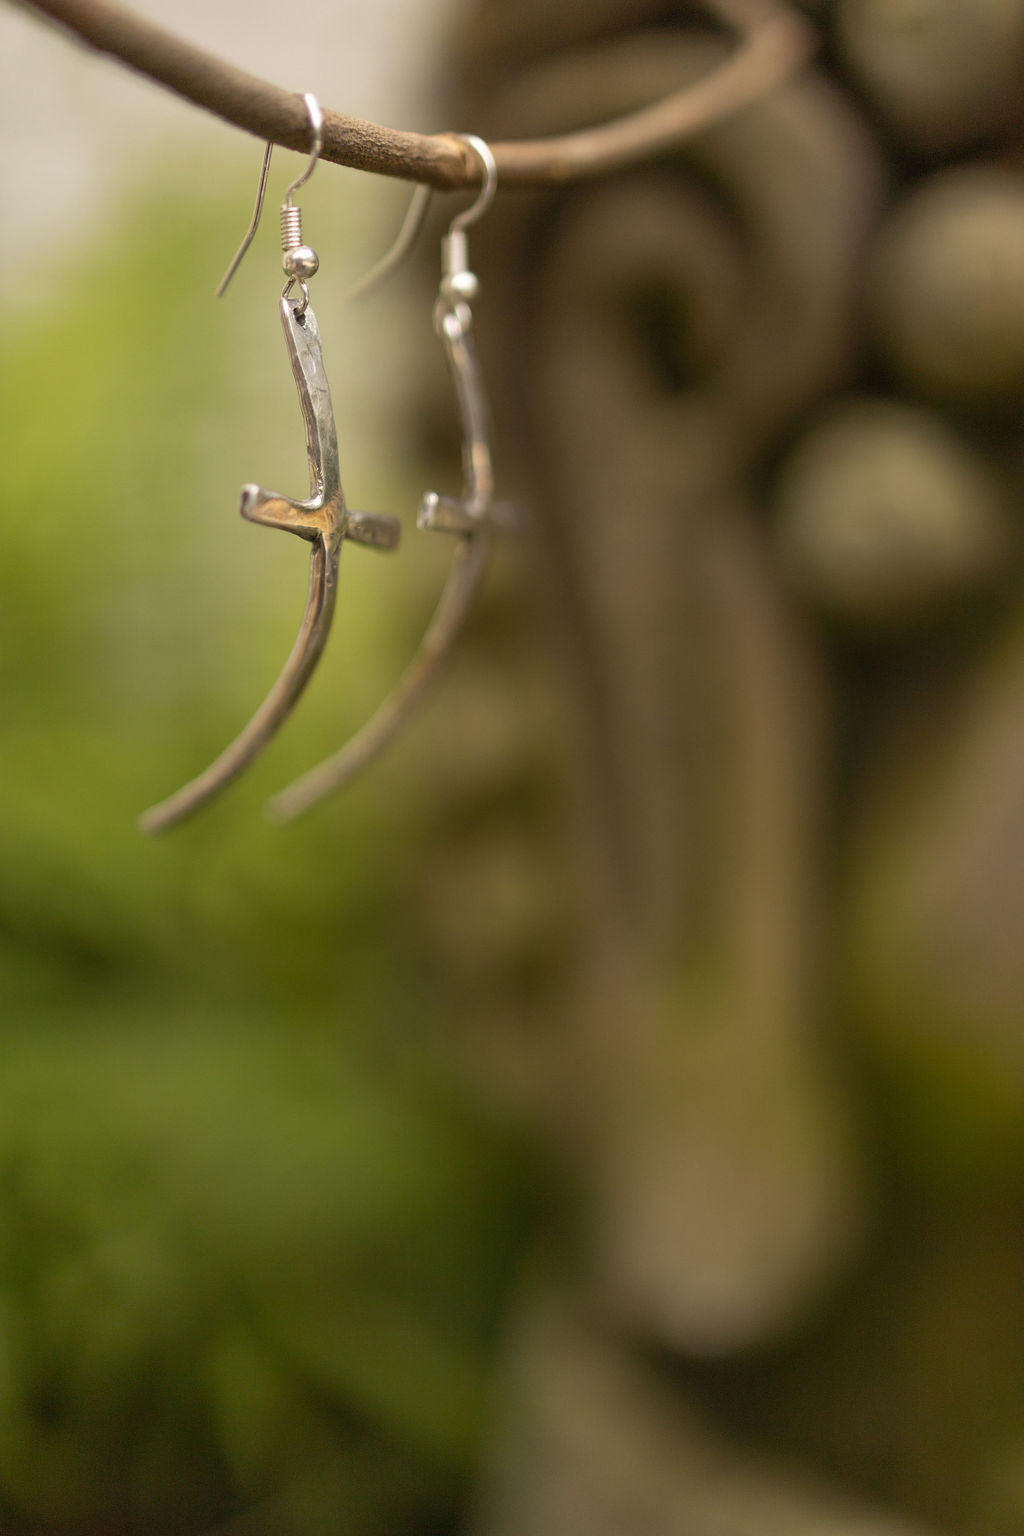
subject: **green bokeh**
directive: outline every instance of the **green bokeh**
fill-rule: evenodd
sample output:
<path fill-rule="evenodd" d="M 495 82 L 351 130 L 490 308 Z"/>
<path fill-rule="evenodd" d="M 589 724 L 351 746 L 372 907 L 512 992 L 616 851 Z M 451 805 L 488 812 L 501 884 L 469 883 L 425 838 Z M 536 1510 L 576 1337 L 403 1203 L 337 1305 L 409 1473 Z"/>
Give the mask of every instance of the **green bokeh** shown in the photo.
<path fill-rule="evenodd" d="M 237 490 L 246 479 L 305 491 L 302 428 L 276 320 L 276 263 L 254 253 L 223 306 L 211 298 L 212 265 L 237 239 L 236 210 L 189 195 L 139 198 L 119 211 L 116 251 L 99 245 L 41 293 L 27 291 L 6 319 L 0 392 L 0 700 L 0 1526 L 5 1532 L 204 1531 L 242 1516 L 239 1532 L 366 1532 L 443 1528 L 458 1506 L 480 1432 L 498 1299 L 513 1262 L 524 1209 L 513 1154 L 451 1091 L 429 1043 L 439 1024 L 409 890 L 424 792 L 402 751 L 333 806 L 286 830 L 262 821 L 262 799 L 340 742 L 395 680 L 429 606 L 436 565 L 346 550 L 333 652 L 285 734 L 247 779 L 180 832 L 149 842 L 136 831 L 135 815 L 206 765 L 260 701 L 290 645 L 305 595 L 305 546 L 239 522 Z M 398 414 L 373 443 L 357 375 L 334 386 L 342 449 L 355 430 L 357 465 L 384 464 L 349 499 L 384 511 L 414 507 L 423 481 Z M 329 372 L 347 320 L 323 274 L 317 292 Z"/>

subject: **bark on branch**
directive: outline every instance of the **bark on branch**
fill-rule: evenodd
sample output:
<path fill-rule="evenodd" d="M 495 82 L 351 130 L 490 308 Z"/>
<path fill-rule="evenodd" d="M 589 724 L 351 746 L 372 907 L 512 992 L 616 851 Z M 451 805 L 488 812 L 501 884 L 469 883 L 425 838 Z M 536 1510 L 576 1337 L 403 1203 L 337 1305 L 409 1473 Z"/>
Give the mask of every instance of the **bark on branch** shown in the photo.
<path fill-rule="evenodd" d="M 685 138 L 751 104 L 789 77 L 805 60 L 812 47 L 811 29 L 780 0 L 703 0 L 709 13 L 739 35 L 738 47 L 704 79 L 644 109 L 591 129 L 536 141 L 492 144 L 501 185 L 536 185 L 580 179 L 648 160 Z M 300 151 L 309 147 L 308 117 L 302 98 L 200 50 L 170 32 L 107 0 L 18 0 L 23 5 L 50 18 L 93 47 L 108 54 L 188 100 L 260 138 Z M 322 158 L 350 167 L 428 184 L 441 190 L 470 186 L 480 180 L 477 157 L 452 136 L 404 133 L 326 109 Z"/>

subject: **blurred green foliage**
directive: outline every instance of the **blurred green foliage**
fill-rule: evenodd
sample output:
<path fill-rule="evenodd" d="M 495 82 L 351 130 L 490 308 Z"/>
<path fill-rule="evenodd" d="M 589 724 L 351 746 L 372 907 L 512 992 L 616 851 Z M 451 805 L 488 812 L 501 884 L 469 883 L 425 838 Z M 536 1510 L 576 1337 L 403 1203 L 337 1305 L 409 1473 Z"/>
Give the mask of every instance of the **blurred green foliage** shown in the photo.
<path fill-rule="evenodd" d="M 213 303 L 211 263 L 234 247 L 236 211 L 189 195 L 142 198 L 120 212 L 116 248 L 98 248 L 6 317 L 0 390 L 0 698 L 3 702 L 0 914 L 0 1526 L 6 1532 L 356 1532 L 440 1530 L 453 1518 L 478 1437 L 497 1307 L 527 1215 L 517 1157 L 502 1134 L 476 1121 L 447 1082 L 431 1042 L 440 1011 L 412 900 L 423 797 L 400 754 L 316 818 L 281 831 L 261 821 L 260 799 L 341 741 L 397 676 L 429 599 L 430 566 L 346 552 L 333 654 L 267 760 L 194 823 L 158 843 L 140 837 L 134 814 L 201 768 L 236 731 L 273 679 L 302 611 L 306 548 L 241 524 L 234 510 L 243 480 L 305 490 L 303 433 L 276 320 L 277 263 L 253 254 L 224 306 Z M 316 292 L 345 458 L 349 403 L 361 435 L 356 452 L 387 467 L 366 485 L 346 487 L 355 506 L 415 507 L 421 474 L 405 448 L 365 442 L 365 367 L 346 384 L 331 364 L 340 284 Z"/>

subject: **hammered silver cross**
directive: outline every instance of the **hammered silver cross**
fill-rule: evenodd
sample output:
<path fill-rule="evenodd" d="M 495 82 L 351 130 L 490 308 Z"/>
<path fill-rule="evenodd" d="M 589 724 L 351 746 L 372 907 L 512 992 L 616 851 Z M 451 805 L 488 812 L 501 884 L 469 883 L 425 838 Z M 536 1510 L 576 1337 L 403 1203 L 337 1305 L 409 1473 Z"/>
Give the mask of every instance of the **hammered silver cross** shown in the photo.
<path fill-rule="evenodd" d="M 310 497 L 299 501 L 251 484 L 242 487 L 240 512 L 247 520 L 294 533 L 312 544 L 309 587 L 302 623 L 291 653 L 269 694 L 240 734 L 203 773 L 140 817 L 140 828 L 149 833 L 159 833 L 189 817 L 235 779 L 268 744 L 299 699 L 325 647 L 335 610 L 338 564 L 344 539 L 391 551 L 399 544 L 400 523 L 392 516 L 348 510 L 341 483 L 336 427 L 315 314 L 308 302 L 300 309 L 287 293 L 280 299 L 280 316 L 304 420 L 310 476 Z"/>

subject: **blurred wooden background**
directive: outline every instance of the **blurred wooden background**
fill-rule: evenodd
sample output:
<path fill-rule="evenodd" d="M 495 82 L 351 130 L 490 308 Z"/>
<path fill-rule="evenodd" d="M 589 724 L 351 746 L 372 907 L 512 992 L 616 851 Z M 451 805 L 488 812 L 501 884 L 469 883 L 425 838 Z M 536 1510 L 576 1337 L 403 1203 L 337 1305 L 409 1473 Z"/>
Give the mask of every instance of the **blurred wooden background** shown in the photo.
<path fill-rule="evenodd" d="M 508 473 L 535 507 L 534 624 L 501 594 L 471 682 L 486 718 L 502 699 L 523 713 L 521 783 L 557 739 L 563 816 L 506 794 L 472 832 L 476 858 L 510 883 L 515 848 L 523 945 L 514 962 L 534 989 L 512 1002 L 506 930 L 467 1022 L 467 1049 L 483 1082 L 526 1103 L 577 1192 L 578 1226 L 530 1275 L 510 1348 L 510 1406 L 480 1527 L 489 1536 L 655 1533 L 715 1536 L 939 1530 L 1000 1536 L 1024 1530 L 1024 705 L 1020 546 L 1024 385 L 1024 6 L 1016 0 L 840 0 L 806 7 L 824 39 L 812 69 L 769 101 L 640 171 L 548 193 L 506 195 L 473 242 L 486 280 L 478 318 Z M 582 0 L 571 7 L 479 0 L 460 35 L 451 117 L 494 139 L 538 136 L 609 118 L 699 74 L 724 48 L 693 8 L 640 0 Z M 483 967 L 480 947 L 455 934 L 451 963 Z M 513 757 L 506 745 L 480 768 L 504 783 Z M 574 849 L 554 857 L 546 815 Z M 467 757 L 478 712 L 465 700 Z"/>

